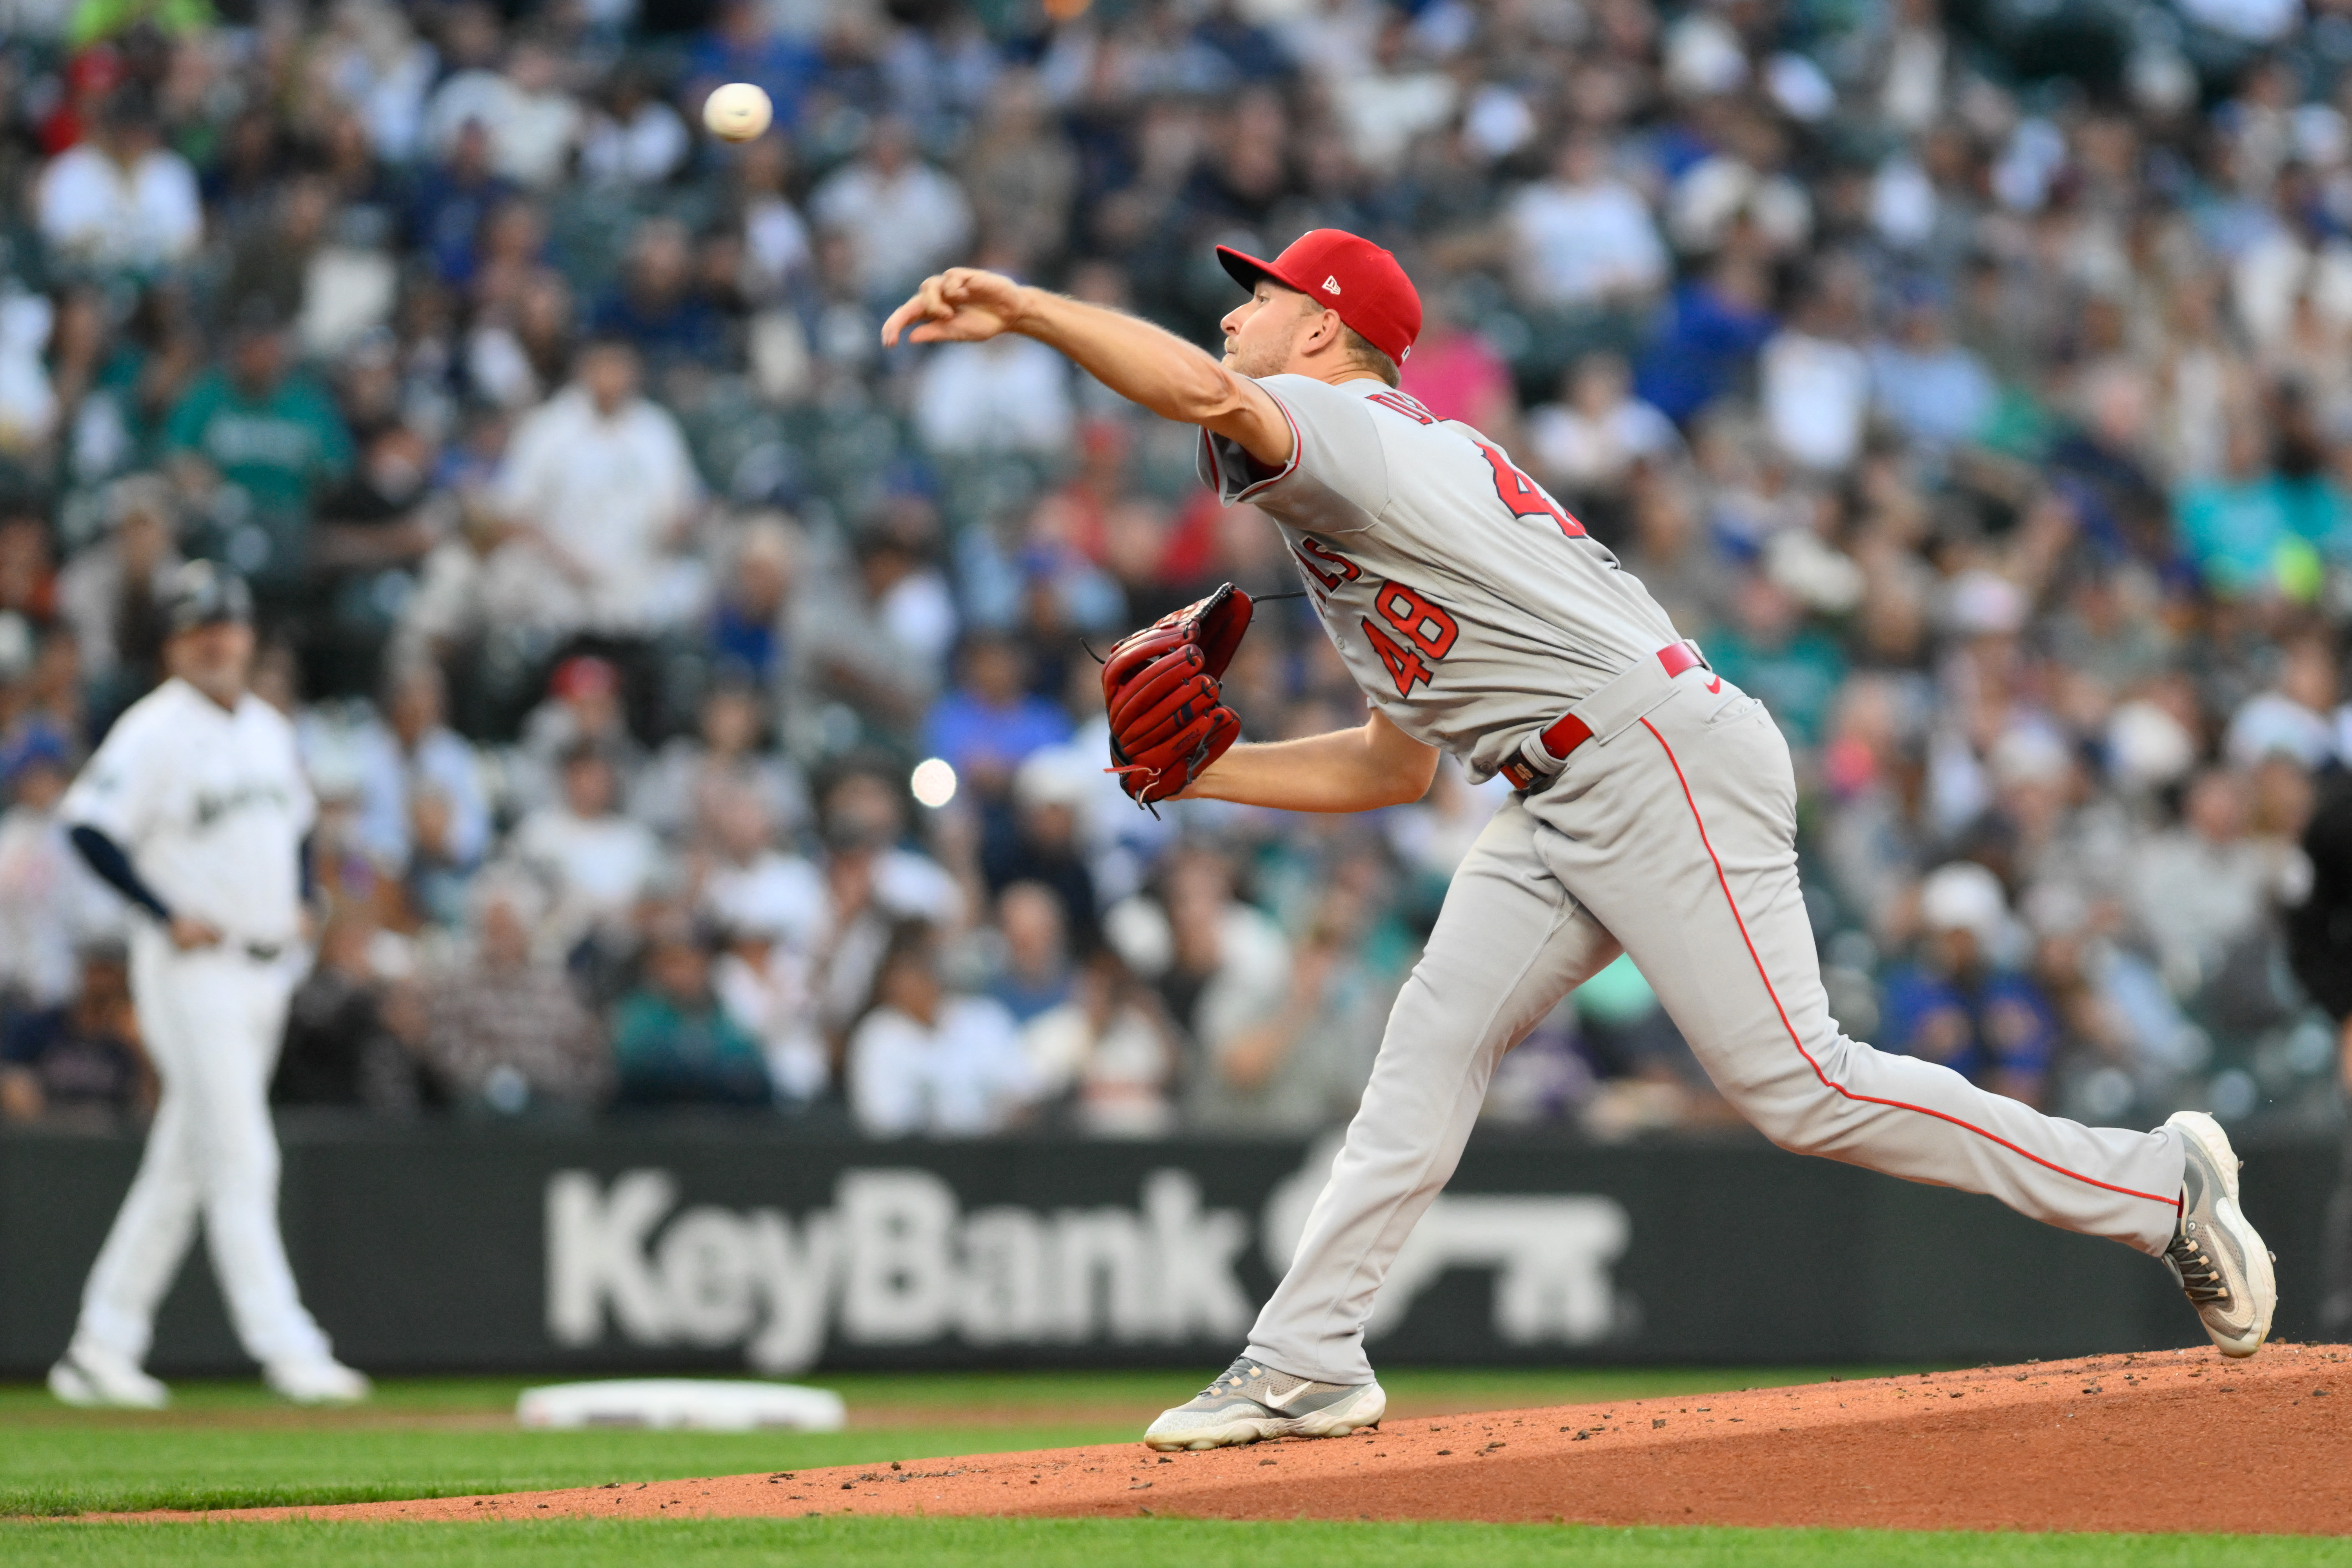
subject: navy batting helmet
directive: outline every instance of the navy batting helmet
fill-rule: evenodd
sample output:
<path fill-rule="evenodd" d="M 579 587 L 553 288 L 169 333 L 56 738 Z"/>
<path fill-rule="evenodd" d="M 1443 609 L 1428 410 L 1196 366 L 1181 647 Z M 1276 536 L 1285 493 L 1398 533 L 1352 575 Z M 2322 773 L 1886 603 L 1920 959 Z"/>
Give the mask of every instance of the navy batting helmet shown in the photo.
<path fill-rule="evenodd" d="M 198 560 L 186 563 L 172 574 L 162 595 L 161 606 L 168 629 L 173 635 L 216 624 L 250 624 L 254 616 L 251 592 L 242 577 L 209 561 Z"/>

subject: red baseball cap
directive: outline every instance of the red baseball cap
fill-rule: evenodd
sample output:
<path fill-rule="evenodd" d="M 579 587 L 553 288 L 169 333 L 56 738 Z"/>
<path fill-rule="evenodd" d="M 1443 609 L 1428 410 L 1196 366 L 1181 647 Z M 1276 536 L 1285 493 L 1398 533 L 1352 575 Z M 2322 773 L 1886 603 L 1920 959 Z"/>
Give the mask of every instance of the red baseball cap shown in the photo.
<path fill-rule="evenodd" d="M 562 700 L 577 700 L 584 698 L 611 696 L 618 692 L 620 682 L 617 668 L 606 659 L 591 655 L 574 655 L 557 666 L 550 679 L 549 689 L 551 695 Z"/>
<path fill-rule="evenodd" d="M 1423 325 L 1423 308 L 1417 291 L 1393 254 L 1360 237 L 1339 229 L 1321 228 L 1303 235 L 1269 263 L 1223 245 L 1216 247 L 1217 257 L 1228 274 L 1248 290 L 1263 277 L 1305 295 L 1337 311 L 1345 324 L 1400 364 L 1406 357 Z"/>

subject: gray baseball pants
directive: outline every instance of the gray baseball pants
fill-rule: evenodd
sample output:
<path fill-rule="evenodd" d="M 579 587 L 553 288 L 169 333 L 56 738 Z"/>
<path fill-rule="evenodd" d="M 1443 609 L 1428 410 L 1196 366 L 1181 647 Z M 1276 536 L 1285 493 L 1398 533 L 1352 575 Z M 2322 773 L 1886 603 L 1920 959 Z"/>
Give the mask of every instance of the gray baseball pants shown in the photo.
<path fill-rule="evenodd" d="M 1454 1171 L 1497 1061 L 1572 988 L 1629 952 L 1720 1092 L 1776 1144 L 1912 1180 L 1990 1194 L 2032 1218 L 2160 1254 L 2176 1233 L 2185 1152 L 2177 1133 L 2087 1128 L 1979 1089 L 1950 1069 L 1846 1038 L 1830 1016 L 1796 869 L 1794 777 L 1787 745 L 1761 704 L 1699 668 L 1661 681 L 1653 706 L 1574 751 L 1553 784 L 1498 811 L 1454 877 L 1423 955 L 1398 997 L 1367 1090 L 1282 1281 L 1257 1319 L 1246 1353 L 1283 1372 L 1336 1384 L 1362 1384 L 1371 1376 L 1361 1341 L 1376 1292 L 1414 1224 Z"/>

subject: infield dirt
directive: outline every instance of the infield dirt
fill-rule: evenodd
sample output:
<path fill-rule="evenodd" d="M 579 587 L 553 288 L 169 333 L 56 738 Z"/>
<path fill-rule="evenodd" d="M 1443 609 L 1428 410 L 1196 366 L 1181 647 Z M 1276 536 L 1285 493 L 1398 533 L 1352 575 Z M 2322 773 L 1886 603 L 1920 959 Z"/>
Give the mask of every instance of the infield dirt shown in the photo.
<path fill-rule="evenodd" d="M 405 1520 L 906 1514 L 1412 1520 L 2054 1531 L 2352 1533 L 2352 1346 L 2274 1344 L 2246 1363 L 2196 1349 L 1723 1394 L 1403 1419 L 1356 1436 L 1162 1456 L 1133 1444 L 528 1493 L 214 1513 L 207 1518 Z"/>

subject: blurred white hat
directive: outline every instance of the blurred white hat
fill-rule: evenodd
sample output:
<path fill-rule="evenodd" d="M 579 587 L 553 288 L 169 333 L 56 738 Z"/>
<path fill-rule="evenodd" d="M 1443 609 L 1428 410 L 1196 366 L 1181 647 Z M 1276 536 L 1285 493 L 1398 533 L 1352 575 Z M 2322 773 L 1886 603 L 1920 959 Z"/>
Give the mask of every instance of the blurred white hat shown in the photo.
<path fill-rule="evenodd" d="M 2012 582 L 1990 569 L 1975 568 L 1960 573 L 1946 586 L 1942 616 L 1948 629 L 1964 636 L 2004 636 L 2015 634 L 2024 624 L 2028 607 L 2023 594 Z"/>
<path fill-rule="evenodd" d="M 2328 716 L 2313 711 L 2278 691 L 2261 692 L 2244 703 L 2232 717 L 2225 737 L 2224 751 L 2230 761 L 2240 767 L 2252 767 L 2274 755 L 2284 755 L 2307 771 L 2325 765 L 2336 750 L 2336 737 Z"/>
<path fill-rule="evenodd" d="M 1735 91 L 1747 84 L 1751 68 L 1738 34 L 1725 19 L 1700 10 L 1687 16 L 1672 28 L 1664 44 L 1664 73 L 1669 88 L 1681 95 L 1695 97 L 1714 96 Z"/>
<path fill-rule="evenodd" d="M 1989 760 L 1996 780 L 2002 785 L 2058 782 L 2065 777 L 2071 766 L 2071 752 L 2063 737 L 2043 724 L 2015 724 L 2002 733 L 1993 747 Z"/>
<path fill-rule="evenodd" d="M 2109 718 L 2106 734 L 2108 770 L 2116 785 L 2128 790 L 2140 791 L 2162 787 L 2185 776 L 2196 761 L 2195 740 L 2170 711 L 2155 702 L 2139 698 L 2118 705 Z"/>
<path fill-rule="evenodd" d="M 1013 795 L 1018 805 L 1025 810 L 1052 805 L 1081 809 L 1094 788 L 1101 766 L 1080 755 L 1074 746 L 1050 746 L 1038 749 L 1021 763 L 1013 778 Z"/>
<path fill-rule="evenodd" d="M 1998 940 L 2006 923 L 2008 911 L 2005 895 L 1998 879 L 1983 866 L 1969 861 L 1956 861 L 1937 868 L 1925 879 L 1920 889 L 1919 908 L 1923 925 L 1931 931 L 1967 931 L 1976 935 L 1980 944 L 1990 947 Z"/>

